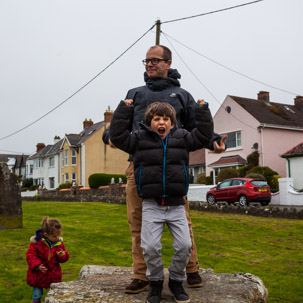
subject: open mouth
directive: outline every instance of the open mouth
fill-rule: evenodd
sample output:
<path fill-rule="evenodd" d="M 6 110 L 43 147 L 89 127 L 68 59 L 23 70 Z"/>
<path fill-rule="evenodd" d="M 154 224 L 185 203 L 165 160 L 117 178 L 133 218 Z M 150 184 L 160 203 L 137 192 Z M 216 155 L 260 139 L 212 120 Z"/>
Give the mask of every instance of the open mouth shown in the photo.
<path fill-rule="evenodd" d="M 159 127 L 158 130 L 159 135 L 163 135 L 165 132 L 165 128 L 163 127 Z"/>

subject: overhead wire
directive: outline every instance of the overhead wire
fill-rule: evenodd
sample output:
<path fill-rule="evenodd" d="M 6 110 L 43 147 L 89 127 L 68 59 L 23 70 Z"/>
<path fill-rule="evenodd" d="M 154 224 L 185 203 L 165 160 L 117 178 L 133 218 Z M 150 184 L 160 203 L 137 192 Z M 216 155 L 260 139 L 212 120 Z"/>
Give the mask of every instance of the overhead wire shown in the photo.
<path fill-rule="evenodd" d="M 224 110 L 226 109 L 222 104 L 216 97 L 206 86 L 200 79 L 192 70 L 187 64 L 178 52 L 174 46 L 168 38 L 164 32 L 162 32 L 170 45 L 174 50 L 174 51 L 189 71 L 193 76 L 206 90 L 214 99 Z M 236 116 L 231 113 L 229 114 L 232 116 L 241 123 L 255 130 L 256 128 L 245 122 L 241 120 Z"/>
<path fill-rule="evenodd" d="M 137 43 L 150 31 L 155 27 L 156 23 L 151 27 L 133 43 L 117 57 L 110 63 L 92 78 L 81 87 L 77 90 L 71 95 L 56 106 L 46 113 L 34 121 L 25 126 L 18 130 L 10 134 L 0 138 L 0 141 L 8 138 L 26 129 L 39 121 L 54 111 L 68 101 L 91 83 L 105 71 L 111 66 L 118 60 L 129 50 Z"/>
<path fill-rule="evenodd" d="M 280 88 L 258 80 L 244 74 L 217 61 L 199 52 L 184 44 L 176 39 L 165 33 L 165 35 L 176 42 L 195 53 L 204 58 L 226 69 L 244 77 L 250 80 L 261 84 L 272 88 L 289 94 L 294 95 L 301 95 L 298 93 L 290 92 L 290 91 Z"/>
<path fill-rule="evenodd" d="M 217 10 L 199 14 L 187 17 L 185 17 L 177 19 L 170 20 L 162 22 L 160 23 L 162 24 L 174 22 L 181 21 L 189 19 L 203 16 L 216 13 L 241 7 L 257 3 L 258 2 L 265 1 L 263 0 L 256 0 L 251 2 L 245 3 L 238 5 L 226 8 Z"/>

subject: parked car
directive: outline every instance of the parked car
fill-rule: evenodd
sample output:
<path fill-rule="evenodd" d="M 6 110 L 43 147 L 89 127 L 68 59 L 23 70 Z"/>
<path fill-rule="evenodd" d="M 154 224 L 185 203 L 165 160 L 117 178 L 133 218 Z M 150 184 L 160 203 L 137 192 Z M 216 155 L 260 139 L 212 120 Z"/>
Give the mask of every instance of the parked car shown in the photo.
<path fill-rule="evenodd" d="M 271 193 L 270 188 L 266 181 L 249 178 L 231 178 L 223 181 L 216 186 L 210 189 L 206 195 L 208 204 L 214 204 L 218 201 L 225 201 L 229 203 L 237 202 L 238 201 L 241 206 L 245 206 L 249 204 L 249 202 L 259 202 L 263 205 L 268 205 L 271 200 Z"/>

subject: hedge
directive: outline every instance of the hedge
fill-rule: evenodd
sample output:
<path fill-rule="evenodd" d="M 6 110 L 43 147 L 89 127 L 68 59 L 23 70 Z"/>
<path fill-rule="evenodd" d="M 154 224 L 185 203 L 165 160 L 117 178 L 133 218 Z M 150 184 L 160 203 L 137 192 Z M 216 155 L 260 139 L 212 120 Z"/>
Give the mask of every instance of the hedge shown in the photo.
<path fill-rule="evenodd" d="M 105 186 L 110 184 L 112 179 L 113 177 L 115 181 L 115 183 L 119 183 L 119 178 L 121 178 L 123 183 L 126 183 L 126 176 L 121 174 L 109 174 L 101 173 L 98 173 L 90 175 L 88 181 L 90 188 L 97 188 L 101 186 Z"/>

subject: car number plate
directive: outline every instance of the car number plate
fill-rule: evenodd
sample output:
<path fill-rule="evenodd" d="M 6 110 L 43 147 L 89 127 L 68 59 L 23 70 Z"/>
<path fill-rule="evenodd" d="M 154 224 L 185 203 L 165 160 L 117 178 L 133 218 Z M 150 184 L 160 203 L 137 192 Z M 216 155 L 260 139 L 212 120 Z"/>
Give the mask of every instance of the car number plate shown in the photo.
<path fill-rule="evenodd" d="M 259 189 L 259 192 L 267 192 L 267 189 Z"/>

